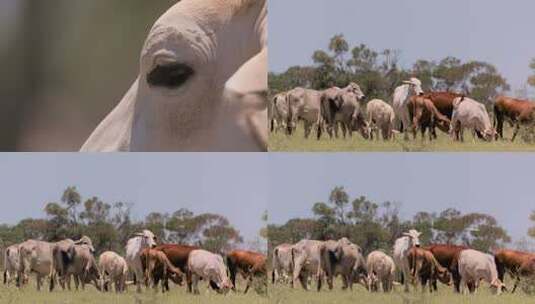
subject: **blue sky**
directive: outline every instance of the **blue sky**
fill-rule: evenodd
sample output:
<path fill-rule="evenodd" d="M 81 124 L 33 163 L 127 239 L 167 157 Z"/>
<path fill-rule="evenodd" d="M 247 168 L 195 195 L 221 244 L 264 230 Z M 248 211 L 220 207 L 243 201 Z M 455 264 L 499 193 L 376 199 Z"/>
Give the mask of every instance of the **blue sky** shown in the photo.
<path fill-rule="evenodd" d="M 376 50 L 382 50 L 387 48 L 401 50 L 401 63 L 403 67 L 410 67 L 414 61 L 421 58 L 439 60 L 447 56 L 453 56 L 466 60 L 481 60 L 493 63 L 508 80 L 514 91 L 526 82 L 529 72 L 529 62 L 535 55 L 535 39 L 533 39 L 535 1 L 525 0 L 434 0 L 290 0 L 269 0 L 269 40 L 270 71 L 281 72 L 293 65 L 311 64 L 312 51 L 326 48 L 329 38 L 338 33 L 343 33 L 352 46 L 363 43 Z"/>
<path fill-rule="evenodd" d="M 44 217 L 43 208 L 46 202 L 59 201 L 63 190 L 70 185 L 76 185 L 84 200 L 94 195 L 109 203 L 120 201 L 135 203 L 133 211 L 135 218 L 141 219 L 150 212 L 173 212 L 181 208 L 188 208 L 197 213 L 210 212 L 225 215 L 242 233 L 247 240 L 253 240 L 262 226 L 261 215 L 267 208 L 267 155 L 255 154 L 178 154 L 87 154 L 65 153 L 44 154 L 36 153 L 19 153 L 15 154 L 0 154 L 0 183 L 2 187 L 0 198 L 3 207 L 0 213 L 0 223 L 15 223 L 26 217 Z"/>
<path fill-rule="evenodd" d="M 535 209 L 535 188 L 532 177 L 535 172 L 535 155 L 518 153 L 514 154 L 456 153 L 421 153 L 409 154 L 395 153 L 347 154 L 343 153 L 321 154 L 322 153 L 294 154 L 271 154 L 269 170 L 270 174 L 269 209 L 270 222 L 281 224 L 292 218 L 312 216 L 311 208 L 314 203 L 320 201 L 327 201 L 330 191 L 336 186 L 344 186 L 352 199 L 363 194 L 375 202 L 389 201 L 401 203 L 401 216 L 406 219 L 411 218 L 418 211 L 438 212 L 451 207 L 462 211 L 487 213 L 495 217 L 515 240 L 527 236 L 527 230 L 531 224 L 528 218 L 531 211 Z"/>

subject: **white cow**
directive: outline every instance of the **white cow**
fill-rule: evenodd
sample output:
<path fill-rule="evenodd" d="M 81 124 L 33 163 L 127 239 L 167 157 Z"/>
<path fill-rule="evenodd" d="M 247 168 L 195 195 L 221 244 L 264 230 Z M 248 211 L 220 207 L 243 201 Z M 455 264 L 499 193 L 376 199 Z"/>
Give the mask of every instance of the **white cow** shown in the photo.
<path fill-rule="evenodd" d="M 15 244 L 6 248 L 4 255 L 4 267 L 3 280 L 4 284 L 10 284 L 13 279 L 17 280 L 17 275 L 19 271 L 20 260 L 19 251 L 19 244 Z"/>
<path fill-rule="evenodd" d="M 99 268 L 102 273 L 103 287 L 104 291 L 110 291 L 110 284 L 113 283 L 115 287 L 115 291 L 118 293 L 126 291 L 126 280 L 128 273 L 128 266 L 126 260 L 122 257 L 116 253 L 111 251 L 106 251 L 100 255 L 99 260 Z"/>
<path fill-rule="evenodd" d="M 53 250 L 56 243 L 52 243 L 35 240 L 27 240 L 19 245 L 19 260 L 20 266 L 18 274 L 18 279 L 17 286 L 22 286 L 21 278 L 25 278 L 28 277 L 30 272 L 36 273 L 37 285 L 37 291 L 41 290 L 42 282 L 43 278 L 47 277 L 50 279 L 49 290 L 52 291 L 55 285 L 56 279 L 53 254 Z"/>
<path fill-rule="evenodd" d="M 394 92 L 393 99 L 393 107 L 397 120 L 396 127 L 401 124 L 404 133 L 404 137 L 407 141 L 409 138 L 409 128 L 411 125 L 411 121 L 408 106 L 410 97 L 416 95 L 421 95 L 424 93 L 421 86 L 422 85 L 420 80 L 414 77 L 407 81 L 403 81 L 403 85 L 397 87 Z"/>
<path fill-rule="evenodd" d="M 313 128 L 317 127 L 317 139 L 320 139 L 323 126 L 323 121 L 321 107 L 321 98 L 323 93 L 319 91 L 297 87 L 287 93 L 288 108 L 287 125 L 288 133 L 291 135 L 295 130 L 300 119 L 304 121 L 304 134 L 305 138 L 308 138 Z"/>
<path fill-rule="evenodd" d="M 458 260 L 459 273 L 461 277 L 460 288 L 461 293 L 466 293 L 469 283 L 472 283 L 476 289 L 482 279 L 483 280 L 490 284 L 491 288 L 495 289 L 498 295 L 502 292 L 502 289 L 506 289 L 504 284 L 499 280 L 496 266 L 494 256 L 472 249 L 467 249 L 460 252 Z"/>
<path fill-rule="evenodd" d="M 181 0 L 157 20 L 147 38 L 140 57 L 139 76 L 130 89 L 112 112 L 102 121 L 82 147 L 83 151 L 267 151 L 267 121 L 267 0 Z"/>
<path fill-rule="evenodd" d="M 377 140 L 379 138 L 379 132 L 380 130 L 384 141 L 385 140 L 393 139 L 393 132 L 395 116 L 395 113 L 392 107 L 387 103 L 382 100 L 378 99 L 374 99 L 369 101 L 366 109 L 367 113 L 368 125 L 371 129 L 370 133 L 370 137 L 373 141 L 373 135 L 375 132 Z"/>
<path fill-rule="evenodd" d="M 310 240 L 301 240 L 292 247 L 292 260 L 294 268 L 293 270 L 292 283 L 294 287 L 297 283 L 297 279 L 305 290 L 308 290 L 308 279 L 310 275 L 317 280 L 317 290 L 320 292 L 324 273 L 322 258 L 322 252 L 324 251 L 325 245 L 324 241 Z"/>
<path fill-rule="evenodd" d="M 197 249 L 190 252 L 188 259 L 187 266 L 188 275 L 191 279 L 193 286 L 194 293 L 199 295 L 198 281 L 202 279 L 208 282 L 214 282 L 219 289 L 218 292 L 226 292 L 233 286 L 232 283 L 227 275 L 227 269 L 224 263 L 222 256 L 201 249 Z"/>
<path fill-rule="evenodd" d="M 276 247 L 273 251 L 272 262 L 272 284 L 280 280 L 289 281 L 289 278 L 291 278 L 293 269 L 292 258 L 292 252 L 291 254 L 292 244 L 281 244 Z"/>
<path fill-rule="evenodd" d="M 282 129 L 283 130 L 285 129 L 287 122 L 288 112 L 288 108 L 287 93 L 283 92 L 276 95 L 273 98 L 270 106 L 271 110 L 271 132 L 277 132 Z"/>
<path fill-rule="evenodd" d="M 366 266 L 368 274 L 368 285 L 370 291 L 374 292 L 379 290 L 379 284 L 381 284 L 384 292 L 388 292 L 392 291 L 396 267 L 394 262 L 392 258 L 381 251 L 372 251 L 368 256 L 366 262 Z"/>
<path fill-rule="evenodd" d="M 450 134 L 457 139 L 458 137 L 462 141 L 464 141 L 464 129 L 467 128 L 472 129 L 473 136 L 475 137 L 477 132 L 482 135 L 485 140 L 490 141 L 495 137 L 496 133 L 490 121 L 489 115 L 484 105 L 470 98 L 464 97 L 459 97 L 453 100 L 453 109 L 450 130 Z"/>
<path fill-rule="evenodd" d="M 410 249 L 414 246 L 419 247 L 420 245 L 419 236 L 422 234 L 416 230 L 412 229 L 408 232 L 404 232 L 402 237 L 398 238 L 395 242 L 393 250 L 393 254 L 396 265 L 402 272 L 403 276 L 404 289 L 407 293 L 409 290 L 409 280 L 411 280 L 412 275 L 410 270 L 410 266 L 408 256 Z"/>
<path fill-rule="evenodd" d="M 126 261 L 130 270 L 135 276 L 134 280 L 136 284 L 137 288 L 137 292 L 141 292 L 141 284 L 143 280 L 144 276 L 142 265 L 140 257 L 141 252 L 146 248 L 152 248 L 156 246 L 157 239 L 151 231 L 147 230 L 144 230 L 140 233 L 136 233 L 134 237 L 128 240 L 126 247 Z"/>

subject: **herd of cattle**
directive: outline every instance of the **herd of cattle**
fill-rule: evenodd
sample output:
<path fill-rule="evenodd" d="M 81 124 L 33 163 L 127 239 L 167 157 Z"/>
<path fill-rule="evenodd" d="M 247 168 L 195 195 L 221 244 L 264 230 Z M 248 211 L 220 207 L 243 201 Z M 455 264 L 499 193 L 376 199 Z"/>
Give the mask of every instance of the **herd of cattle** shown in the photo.
<path fill-rule="evenodd" d="M 182 285 L 185 277 L 188 291 L 199 295 L 198 283 L 201 279 L 209 283 L 210 287 L 219 293 L 226 293 L 229 289 L 236 290 L 236 278 L 239 273 L 247 280 L 246 293 L 256 278 L 267 278 L 266 257 L 259 253 L 249 251 L 235 250 L 225 255 L 225 259 L 220 255 L 193 246 L 170 244 L 157 245 L 157 239 L 151 231 L 145 229 L 128 240 L 126 247 L 126 254 L 124 258 L 115 252 L 107 251 L 99 255 L 98 263 L 94 255 L 95 250 L 89 237 L 85 236 L 76 241 L 68 239 L 57 242 L 49 242 L 30 240 L 9 247 L 5 250 L 4 263 L 4 284 L 11 284 L 14 280 L 19 288 L 29 283 L 29 273 L 36 273 L 37 289 L 40 290 L 43 284 L 43 279 L 48 278 L 50 291 L 54 290 L 58 280 L 63 290 L 71 288 L 71 278 L 77 287 L 85 288 L 85 284 L 92 284 L 100 291 L 111 291 L 113 285 L 116 292 L 125 292 L 127 285 L 134 284 L 140 293 L 143 285 L 156 289 L 160 284 L 163 292 L 169 291 L 169 279 L 178 285 Z M 133 277 L 133 281 L 126 280 Z"/>
<path fill-rule="evenodd" d="M 366 139 L 379 138 L 379 131 L 384 141 L 393 138 L 396 133 L 403 132 L 405 140 L 409 138 L 410 131 L 415 139 L 419 130 L 424 139 L 427 131 L 430 140 L 436 139 L 436 128 L 448 134 L 455 140 L 464 140 L 464 129 L 472 130 L 474 136 L 487 141 L 503 138 L 503 125 L 506 120 L 514 127 L 512 142 L 515 138 L 522 125 L 529 125 L 535 121 L 535 102 L 502 96 L 497 97 L 493 105 L 494 121 L 492 125 L 488 111 L 482 103 L 461 94 L 450 92 L 424 92 L 420 80 L 412 77 L 394 90 L 392 105 L 380 99 L 369 100 L 364 106 L 365 96 L 357 83 L 352 82 L 345 88 L 334 87 L 321 91 L 297 87 L 287 92 L 277 94 L 271 101 L 269 111 L 272 133 L 285 129 L 290 136 L 294 132 L 300 119 L 304 122 L 305 138 L 308 138 L 313 129 L 316 129 L 318 139 L 320 139 L 325 129 L 331 138 L 338 135 L 338 127 L 341 127 L 344 137 L 351 136 L 353 131 L 357 131 Z"/>
<path fill-rule="evenodd" d="M 272 255 L 272 283 L 287 282 L 293 287 L 298 281 L 304 289 L 308 289 L 307 285 L 312 278 L 317 282 L 317 291 L 321 290 L 323 280 L 326 279 L 329 289 L 333 289 L 333 281 L 336 276 L 341 276 L 343 289 L 352 288 L 354 283 L 362 284 L 371 292 L 382 290 L 387 293 L 393 289 L 394 284 L 403 284 L 405 291 L 409 291 L 409 284 L 421 285 L 423 292 L 428 285 L 430 292 L 437 291 L 437 281 L 449 286 L 453 285 L 453 290 L 458 293 L 474 293 L 482 281 L 488 283 L 493 291 L 498 294 L 507 290 L 503 282 L 505 274 L 509 273 L 514 280 L 513 293 L 522 278 L 530 277 L 535 274 L 535 254 L 505 249 L 497 250 L 493 256 L 464 246 L 445 244 L 433 244 L 425 247 L 420 245 L 419 232 L 415 230 L 410 230 L 397 239 L 393 247 L 393 258 L 379 250 L 373 251 L 365 258 L 360 247 L 345 238 L 335 241 L 302 240 L 295 244 L 282 244 L 274 248 Z M 394 281 L 398 270 L 401 275 L 401 283 Z"/>

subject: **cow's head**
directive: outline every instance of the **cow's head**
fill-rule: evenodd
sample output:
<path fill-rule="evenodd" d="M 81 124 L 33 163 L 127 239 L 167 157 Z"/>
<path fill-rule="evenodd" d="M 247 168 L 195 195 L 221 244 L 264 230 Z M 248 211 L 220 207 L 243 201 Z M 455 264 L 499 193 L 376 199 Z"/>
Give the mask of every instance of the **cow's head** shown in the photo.
<path fill-rule="evenodd" d="M 354 93 L 359 101 L 362 101 L 366 97 L 364 93 L 362 91 L 359 85 L 353 82 L 351 82 L 346 88 L 347 91 Z"/>
<path fill-rule="evenodd" d="M 496 138 L 497 138 L 498 135 L 495 129 L 494 128 L 490 128 L 483 131 L 482 136 L 485 141 L 489 141 L 489 142 Z"/>
<path fill-rule="evenodd" d="M 414 229 L 412 229 L 407 232 L 405 232 L 404 231 L 403 236 L 408 237 L 409 241 L 409 247 L 414 247 L 412 246 L 419 247 L 420 247 L 420 242 L 419 237 L 421 234 L 421 233 Z"/>
<path fill-rule="evenodd" d="M 497 278 L 493 280 L 490 285 L 494 293 L 495 293 L 498 295 L 500 295 L 503 291 L 507 292 L 507 289 L 505 285 Z"/>
<path fill-rule="evenodd" d="M 437 277 L 440 282 L 449 286 L 451 286 L 452 280 L 452 276 L 450 272 L 446 269 L 445 268 L 441 269 L 437 269 Z"/>
<path fill-rule="evenodd" d="M 413 77 L 409 80 L 403 81 L 404 84 L 408 84 L 415 95 L 416 95 L 420 96 L 424 94 L 424 92 L 422 88 L 422 84 L 420 80 L 414 77 Z"/>
<path fill-rule="evenodd" d="M 135 234 L 136 237 L 141 237 L 142 247 L 147 247 L 152 248 L 156 247 L 157 243 L 157 237 L 149 230 L 142 230 L 144 231 Z"/>
<path fill-rule="evenodd" d="M 73 243 L 76 245 L 86 245 L 89 249 L 92 254 L 94 254 L 95 250 L 94 245 L 93 247 L 92 241 L 89 237 L 84 235 L 78 240 Z"/>

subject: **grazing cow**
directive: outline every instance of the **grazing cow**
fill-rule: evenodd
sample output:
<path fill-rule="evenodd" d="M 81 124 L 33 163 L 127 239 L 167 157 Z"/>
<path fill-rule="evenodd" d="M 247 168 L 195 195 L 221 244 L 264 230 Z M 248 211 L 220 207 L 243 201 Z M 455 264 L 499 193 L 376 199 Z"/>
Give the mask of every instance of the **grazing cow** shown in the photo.
<path fill-rule="evenodd" d="M 447 269 L 438 262 L 431 251 L 416 247 L 414 247 L 409 250 L 408 259 L 410 264 L 413 277 L 418 278 L 422 287 L 422 291 L 424 291 L 427 284 L 429 281 L 429 291 L 433 292 L 435 286 L 438 279 L 443 283 L 449 285 L 451 284 L 451 275 Z"/>
<path fill-rule="evenodd" d="M 249 98 L 226 98 L 232 96 L 264 95 L 267 90 L 267 0 L 182 0 L 167 11 L 153 26 L 141 52 L 138 78 L 117 106 L 100 124 L 82 147 L 82 151 L 264 151 L 268 148 L 259 143 L 258 138 L 263 138 L 267 132 L 267 102 L 263 96 L 260 103 L 248 103 Z"/>
<path fill-rule="evenodd" d="M 336 137 L 338 137 L 336 126 L 337 122 L 341 122 L 344 135 L 344 139 L 347 131 L 351 132 L 349 133 L 350 137 L 353 126 L 359 117 L 360 106 L 359 101 L 362 101 L 365 97 L 359 85 L 353 82 L 344 88 L 332 87 L 322 92 L 321 99 L 321 110 L 323 119 L 327 126 L 327 131 L 330 137 L 333 138 L 333 129 L 335 132 Z"/>
<path fill-rule="evenodd" d="M 274 285 L 276 281 L 282 280 L 286 280 L 291 282 L 290 278 L 292 277 L 293 268 L 292 259 L 292 255 L 291 250 L 293 245 L 284 243 L 274 248 L 272 256 L 272 282 Z"/>
<path fill-rule="evenodd" d="M 535 255 L 530 253 L 514 250 L 502 249 L 495 252 L 494 258 L 498 273 L 498 277 L 503 283 L 504 281 L 505 273 L 508 272 L 515 280 L 515 284 L 511 292 L 514 293 L 520 280 L 520 275 L 519 271 L 523 264 L 532 259 L 535 258 Z"/>
<path fill-rule="evenodd" d="M 314 126 L 317 130 L 317 139 L 320 140 L 323 126 L 323 122 L 321 108 L 321 100 L 322 92 L 319 91 L 301 88 L 295 88 L 287 93 L 288 106 L 287 129 L 289 136 L 293 133 L 297 127 L 298 120 L 301 119 L 304 121 L 304 126 L 305 130 L 304 134 L 305 138 L 308 138 Z"/>
<path fill-rule="evenodd" d="M 85 289 L 85 283 L 92 283 L 100 292 L 101 288 L 101 275 L 97 265 L 97 263 L 93 255 L 94 249 L 91 245 L 83 244 L 81 245 L 75 245 L 74 249 L 75 249 L 72 261 L 66 268 L 66 281 L 68 285 L 68 289 L 70 290 L 70 280 L 71 274 L 74 278 L 76 291 L 78 288 L 80 283 L 83 290 Z"/>
<path fill-rule="evenodd" d="M 3 262 L 4 268 L 3 279 L 4 285 L 9 285 L 13 279 L 18 280 L 18 274 L 20 267 L 19 244 L 15 244 L 6 248 L 4 255 L 4 264 Z M 23 279 L 23 284 L 26 284 L 27 278 Z"/>
<path fill-rule="evenodd" d="M 68 272 L 69 267 L 73 266 L 76 256 L 76 246 L 84 245 L 91 255 L 95 250 L 93 246 L 92 241 L 88 236 L 82 236 L 79 240 L 75 241 L 68 239 L 63 240 L 55 243 L 53 248 L 53 252 L 55 272 L 59 279 L 59 282 L 62 288 L 65 289 L 65 283 L 72 276 Z"/>
<path fill-rule="evenodd" d="M 511 141 L 514 141 L 520 128 L 521 124 L 529 124 L 534 122 L 535 103 L 527 100 L 522 100 L 504 96 L 500 96 L 496 98 L 494 106 L 494 127 L 496 128 L 498 137 L 503 139 L 503 124 L 505 120 L 509 120 L 510 124 L 515 126 L 515 127 Z"/>
<path fill-rule="evenodd" d="M 228 277 L 226 272 L 226 268 L 222 256 L 212 253 L 202 249 L 197 249 L 190 252 L 188 259 L 187 266 L 188 271 L 187 274 L 190 277 L 193 284 L 193 288 L 194 294 L 200 294 L 198 286 L 198 281 L 201 279 L 208 280 L 215 283 L 218 288 L 217 290 L 219 293 L 227 291 L 232 288 L 232 283 Z"/>
<path fill-rule="evenodd" d="M 464 129 L 469 128 L 473 130 L 473 137 L 481 137 L 488 141 L 494 140 L 495 131 L 492 127 L 488 113 L 484 105 L 472 99 L 465 97 L 459 97 L 454 100 L 454 110 L 452 116 L 450 128 L 450 133 L 456 139 L 464 140 Z"/>
<path fill-rule="evenodd" d="M 426 131 L 429 130 L 429 139 L 430 141 L 437 138 L 435 127 L 438 127 L 442 132 L 448 133 L 450 126 L 450 119 L 439 112 L 431 100 L 422 96 L 412 96 L 409 101 L 409 112 L 412 122 L 413 135 L 415 139 L 416 137 L 417 130 L 420 129 L 422 135 L 422 139 L 424 139 Z"/>
<path fill-rule="evenodd" d="M 368 275 L 368 282 L 369 290 L 373 292 L 379 291 L 379 284 L 381 284 L 384 292 L 388 292 L 392 291 L 393 287 L 394 278 L 396 267 L 394 262 L 392 258 L 381 251 L 376 250 L 370 253 L 367 258 L 366 262 L 366 266 Z"/>
<path fill-rule="evenodd" d="M 363 110 L 359 101 L 356 94 L 352 92 L 346 92 L 339 97 L 342 99 L 342 104 L 340 109 L 335 116 L 335 123 L 339 122 L 341 126 L 344 139 L 346 138 L 347 132 L 351 138 L 353 131 L 358 131 L 364 139 L 369 139 L 369 128 L 366 122 L 363 114 Z M 335 128 L 336 133 L 338 128 Z"/>
<path fill-rule="evenodd" d="M 451 272 L 452 278 L 454 285 L 454 291 L 459 293 L 460 289 L 460 282 L 461 278 L 458 269 L 458 257 L 461 251 L 469 248 L 470 247 L 456 245 L 444 244 L 431 244 L 423 249 L 429 250 L 440 264 L 442 266 L 446 268 Z M 438 290 L 437 289 L 436 283 L 433 283 L 434 290 Z"/>
<path fill-rule="evenodd" d="M 240 250 L 234 250 L 228 254 L 226 258 L 232 284 L 232 289 L 236 291 L 236 277 L 237 273 L 241 273 L 244 279 L 247 279 L 247 284 L 244 292 L 246 294 L 252 284 L 255 277 L 261 279 L 263 284 L 266 284 L 267 277 L 266 260 L 266 256 L 256 252 Z"/>
<path fill-rule="evenodd" d="M 37 240 L 27 240 L 19 245 L 19 268 L 17 284 L 19 288 L 22 284 L 23 278 L 27 278 L 30 272 L 36 273 L 37 289 L 39 292 L 41 289 L 43 278 L 48 277 L 50 280 L 49 289 L 50 291 L 54 290 L 56 278 L 54 264 L 53 249 L 56 244 Z"/>
<path fill-rule="evenodd" d="M 476 289 L 471 289 L 467 282 L 470 282 L 474 284 L 476 288 L 479 284 L 480 280 L 483 280 L 490 284 L 491 288 L 495 289 L 498 295 L 502 292 L 502 289 L 506 290 L 505 286 L 499 278 L 493 256 L 471 249 L 461 250 L 458 259 L 459 271 L 461 278 L 461 293 L 465 293 L 467 288 L 472 294 Z"/>
<path fill-rule="evenodd" d="M 144 278 L 141 260 L 140 257 L 141 252 L 146 248 L 152 248 L 156 246 L 157 237 L 150 231 L 148 230 L 144 230 L 141 232 L 135 234 L 133 238 L 131 238 L 127 241 L 126 250 L 126 261 L 128 265 L 129 269 L 134 275 L 134 281 L 137 287 L 137 292 L 141 292 L 141 284 L 142 278 Z"/>
<path fill-rule="evenodd" d="M 286 127 L 287 120 L 288 114 L 288 109 L 287 92 L 283 92 L 278 94 L 273 97 L 272 102 L 270 106 L 271 110 L 271 132 L 277 132 L 282 129 L 283 131 Z"/>
<path fill-rule="evenodd" d="M 307 284 L 309 275 L 317 278 L 317 290 L 320 291 L 321 289 L 324 272 L 322 265 L 322 253 L 325 245 L 323 241 L 311 240 L 301 240 L 292 247 L 292 263 L 294 266 L 292 279 L 293 281 L 292 286 L 295 286 L 298 279 L 305 290 L 308 290 Z"/>
<path fill-rule="evenodd" d="M 403 131 L 405 139 L 407 140 L 409 139 L 408 132 L 409 126 L 411 125 L 408 106 L 410 97 L 416 95 L 421 95 L 424 93 L 421 87 L 421 81 L 414 77 L 407 81 L 403 81 L 403 85 L 397 87 L 394 92 L 393 99 L 393 110 L 398 121 L 399 122 L 395 124 L 399 131 Z M 398 126 L 401 124 L 401 127 Z"/>
<path fill-rule="evenodd" d="M 410 266 L 409 262 L 408 257 L 409 252 L 412 247 L 420 247 L 419 235 L 420 237 L 421 233 L 416 230 L 412 229 L 408 232 L 404 232 L 402 237 L 398 238 L 395 242 L 393 250 L 394 255 L 394 259 L 397 266 L 402 272 L 403 279 L 404 289 L 407 293 L 409 290 L 409 281 L 411 277 Z"/>
<path fill-rule="evenodd" d="M 453 108 L 453 103 L 456 98 L 464 96 L 458 93 L 448 92 L 427 92 L 421 96 L 432 101 L 435 107 L 440 113 L 446 117 L 451 120 L 454 107 Z"/>
<path fill-rule="evenodd" d="M 395 114 L 393 108 L 387 103 L 379 99 L 374 99 L 369 101 L 367 105 L 367 110 L 368 124 L 371 129 L 370 133 L 370 137 L 373 141 L 373 134 L 376 133 L 376 138 L 379 139 L 379 129 L 382 134 L 383 140 L 388 140 L 393 138 L 393 130 L 394 126 Z"/>
<path fill-rule="evenodd" d="M 184 273 L 170 262 L 165 253 L 159 250 L 149 248 L 145 248 L 140 255 L 143 271 L 145 275 L 145 282 L 147 286 L 151 281 L 154 288 L 157 288 L 159 282 L 162 281 L 161 285 L 163 293 L 170 290 L 168 283 L 169 278 L 178 285 L 182 285 Z"/>
<path fill-rule="evenodd" d="M 323 260 L 323 266 L 329 287 L 331 290 L 333 287 L 333 280 L 336 275 L 341 275 L 343 283 L 342 289 L 352 288 L 355 281 L 361 281 L 361 276 L 366 276 L 366 263 L 360 247 L 352 243 L 347 238 L 343 238 L 337 241 L 326 241 L 325 244 L 322 256 Z"/>
<path fill-rule="evenodd" d="M 126 281 L 128 274 L 128 266 L 126 260 L 122 257 L 116 253 L 111 251 L 106 251 L 100 255 L 99 260 L 99 267 L 102 272 L 103 280 L 103 290 L 107 292 L 111 290 L 110 284 L 113 283 L 114 284 L 116 293 L 120 293 L 126 291 Z"/>

